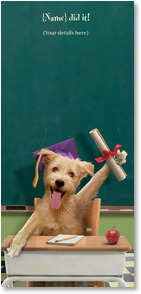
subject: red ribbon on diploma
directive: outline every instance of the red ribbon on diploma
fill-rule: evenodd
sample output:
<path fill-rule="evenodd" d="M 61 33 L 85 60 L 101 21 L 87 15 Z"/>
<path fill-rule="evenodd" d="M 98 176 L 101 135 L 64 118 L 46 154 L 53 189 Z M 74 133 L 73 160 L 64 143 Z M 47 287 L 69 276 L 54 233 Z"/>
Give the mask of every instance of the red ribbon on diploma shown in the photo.
<path fill-rule="evenodd" d="M 102 157 L 96 158 L 95 159 L 98 163 L 102 162 L 106 160 L 112 156 L 119 154 L 115 152 L 120 149 L 122 146 L 123 145 L 119 145 L 117 144 L 114 149 L 112 153 L 111 151 L 105 149 L 102 151 L 103 155 Z"/>

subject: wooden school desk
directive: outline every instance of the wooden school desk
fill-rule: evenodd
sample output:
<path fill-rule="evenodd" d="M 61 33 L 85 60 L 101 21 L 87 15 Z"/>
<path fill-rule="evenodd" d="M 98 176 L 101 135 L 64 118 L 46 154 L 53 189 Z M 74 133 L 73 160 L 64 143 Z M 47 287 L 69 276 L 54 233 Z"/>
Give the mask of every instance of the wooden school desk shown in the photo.
<path fill-rule="evenodd" d="M 3 282 L 2 286 L 7 287 L 13 287 L 13 281 L 103 281 L 108 282 L 113 281 L 117 281 L 119 287 L 128 287 L 123 278 L 126 251 L 131 250 L 131 246 L 123 235 L 122 235 L 116 245 L 109 245 L 106 240 L 106 236 L 86 236 L 74 246 L 53 245 L 45 243 L 53 236 L 32 236 L 27 242 L 20 255 L 12 258 L 8 256 L 6 250 L 9 246 L 14 236 L 9 236 L 1 243 L 2 250 L 4 250 L 6 267 L 7 279 Z"/>

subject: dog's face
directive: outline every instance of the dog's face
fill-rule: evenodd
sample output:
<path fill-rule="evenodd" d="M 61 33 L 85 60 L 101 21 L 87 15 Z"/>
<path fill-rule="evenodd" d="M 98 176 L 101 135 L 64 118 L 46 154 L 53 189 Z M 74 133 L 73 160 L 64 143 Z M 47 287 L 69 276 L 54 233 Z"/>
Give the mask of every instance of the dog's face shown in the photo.
<path fill-rule="evenodd" d="M 53 152 L 48 150 L 43 149 L 42 151 L 43 159 L 43 163 L 45 164 L 44 177 L 44 182 L 45 188 L 49 190 L 51 199 L 50 200 L 50 205 L 52 209 L 56 209 L 60 208 L 62 201 L 74 193 L 79 184 L 81 179 L 89 174 L 93 175 L 94 171 L 94 166 L 90 163 L 78 160 L 78 159 L 74 160 L 64 157 Z"/>

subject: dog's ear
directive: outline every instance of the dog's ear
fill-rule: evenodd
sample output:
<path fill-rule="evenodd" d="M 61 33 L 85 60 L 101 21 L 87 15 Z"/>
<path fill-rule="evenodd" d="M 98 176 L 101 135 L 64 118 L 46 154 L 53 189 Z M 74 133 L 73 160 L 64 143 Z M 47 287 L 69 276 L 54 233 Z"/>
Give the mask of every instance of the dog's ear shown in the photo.
<path fill-rule="evenodd" d="M 58 155 L 55 153 L 49 150 L 43 149 L 39 152 L 39 156 L 41 154 L 43 157 L 43 161 L 41 161 L 45 164 L 48 164 L 51 160 L 55 159 Z"/>
<path fill-rule="evenodd" d="M 58 155 L 51 151 L 49 150 L 43 149 L 37 154 L 39 155 L 37 161 L 36 160 L 35 173 L 35 178 L 34 176 L 33 182 L 32 184 L 34 188 L 36 188 L 39 177 L 38 171 L 38 167 L 42 156 L 43 156 L 43 162 L 44 164 L 48 164 L 51 160 L 58 156 Z"/>
<path fill-rule="evenodd" d="M 82 177 L 82 178 L 87 176 L 89 173 L 92 177 L 94 174 L 94 165 L 90 163 L 84 161 L 80 161 L 78 165 L 78 169 Z"/>

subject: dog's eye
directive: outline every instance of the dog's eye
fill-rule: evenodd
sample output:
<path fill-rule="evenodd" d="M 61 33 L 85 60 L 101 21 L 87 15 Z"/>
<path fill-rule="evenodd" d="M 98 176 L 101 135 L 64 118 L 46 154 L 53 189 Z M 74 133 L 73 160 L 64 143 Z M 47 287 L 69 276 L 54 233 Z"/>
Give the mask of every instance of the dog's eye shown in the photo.
<path fill-rule="evenodd" d="M 72 177 L 74 177 L 74 173 L 73 172 L 69 172 L 69 176 Z"/>
<path fill-rule="evenodd" d="M 57 167 L 53 167 L 52 171 L 54 172 L 58 171 L 58 168 Z"/>

